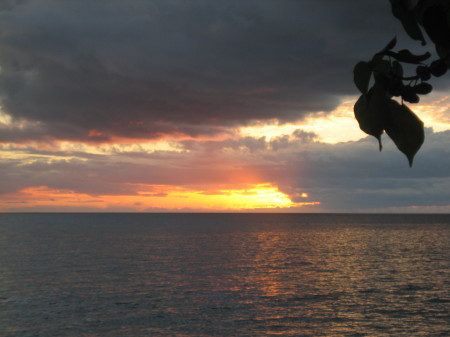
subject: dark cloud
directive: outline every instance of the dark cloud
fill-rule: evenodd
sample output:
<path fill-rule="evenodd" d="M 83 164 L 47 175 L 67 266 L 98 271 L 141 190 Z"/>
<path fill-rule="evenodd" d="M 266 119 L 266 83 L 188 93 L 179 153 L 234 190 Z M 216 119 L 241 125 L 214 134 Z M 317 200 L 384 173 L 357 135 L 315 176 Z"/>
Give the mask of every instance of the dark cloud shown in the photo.
<path fill-rule="evenodd" d="M 48 138 L 75 140 L 104 141 L 114 136 L 137 138 L 153 138 L 172 133 L 196 136 L 220 133 L 226 127 L 245 124 L 257 120 L 277 118 L 283 121 L 292 121 L 318 111 L 329 111 L 337 105 L 341 95 L 355 93 L 351 79 L 352 66 L 357 60 L 368 58 L 399 30 L 399 25 L 391 15 L 388 1 L 330 1 L 263 0 L 227 1 L 196 0 L 188 1 L 166 0 L 95 1 L 89 0 L 65 1 L 50 0 L 10 1 L 0 6 L 0 92 L 3 109 L 16 119 L 40 122 L 39 130 L 25 128 L 14 130 L 14 135 L 3 136 L 2 141 L 11 136 L 15 141 Z"/>

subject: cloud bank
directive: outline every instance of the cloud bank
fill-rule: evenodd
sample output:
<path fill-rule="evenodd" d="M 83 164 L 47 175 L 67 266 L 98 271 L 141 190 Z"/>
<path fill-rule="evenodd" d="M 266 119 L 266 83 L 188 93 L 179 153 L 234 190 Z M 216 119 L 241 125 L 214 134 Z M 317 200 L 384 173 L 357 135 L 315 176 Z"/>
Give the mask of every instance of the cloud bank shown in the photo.
<path fill-rule="evenodd" d="M 144 189 L 149 193 L 155 192 L 155 186 L 165 185 L 173 188 L 180 187 L 213 194 L 220 190 L 244 188 L 263 182 L 276 186 L 294 202 L 314 201 L 320 203 L 320 207 L 311 208 L 310 211 L 350 212 L 411 211 L 448 211 L 450 206 L 450 151 L 448 147 L 450 140 L 450 131 L 437 133 L 427 130 L 427 142 L 423 151 L 418 154 L 414 168 L 409 170 L 405 159 L 400 155 L 392 142 L 386 140 L 383 152 L 378 152 L 375 139 L 366 138 L 355 142 L 328 144 L 318 142 L 312 133 L 297 132 L 289 136 L 282 136 L 270 140 L 247 137 L 242 139 L 210 142 L 185 141 L 181 152 L 156 152 L 152 154 L 129 152 L 114 155 L 114 161 L 102 155 L 88 156 L 79 155 L 72 158 L 46 158 L 42 153 L 36 152 L 35 159 L 26 163 L 17 159 L 5 160 L 0 165 L 2 181 L 0 192 L 5 196 L 25 188 L 44 186 L 54 190 L 62 190 L 94 196 L 111 195 L 136 195 Z"/>
<path fill-rule="evenodd" d="M 0 10 L 0 97 L 3 110 L 17 122 L 28 121 L 27 128 L 13 128 L 3 134 L 1 141 L 21 141 L 62 139 L 76 141 L 104 142 L 116 138 L 154 139 L 170 135 L 186 135 L 194 137 L 224 133 L 227 128 L 275 118 L 283 122 L 298 120 L 317 112 L 330 111 L 338 105 L 342 95 L 355 94 L 350 73 L 354 62 L 368 57 L 398 31 L 399 25 L 391 16 L 388 3 L 368 1 L 277 1 L 273 0 L 213 1 L 200 0 L 186 1 L 133 0 L 125 2 L 116 0 L 106 1 L 79 0 L 75 1 L 35 0 L 4 2 Z"/>

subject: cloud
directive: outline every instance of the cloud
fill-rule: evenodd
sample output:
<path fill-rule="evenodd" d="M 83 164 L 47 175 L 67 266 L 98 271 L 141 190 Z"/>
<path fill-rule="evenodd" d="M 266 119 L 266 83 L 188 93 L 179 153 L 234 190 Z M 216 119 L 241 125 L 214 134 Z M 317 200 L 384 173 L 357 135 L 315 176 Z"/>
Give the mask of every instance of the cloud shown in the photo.
<path fill-rule="evenodd" d="M 217 1 L 195 0 L 186 2 L 134 0 L 125 2 L 116 0 L 106 1 L 81 0 L 77 1 L 35 0 L 31 1 L 7 1 L 0 9 L 0 93 L 2 108 L 18 122 L 25 120 L 38 123 L 40 127 L 17 128 L 3 136 L 1 140 L 21 141 L 58 139 L 103 142 L 116 137 L 149 139 L 162 137 L 169 134 L 188 135 L 196 137 L 221 133 L 228 127 L 276 118 L 283 122 L 297 120 L 317 111 L 331 111 L 340 101 L 340 96 L 355 93 L 350 75 L 353 64 L 361 58 L 367 58 L 399 30 L 399 24 L 391 17 L 389 3 L 368 1 L 281 1 L 269 0 Z"/>
<path fill-rule="evenodd" d="M 426 143 L 417 156 L 413 168 L 408 169 L 405 157 L 385 135 L 384 141 L 385 145 L 382 152 L 378 152 L 375 141 L 369 137 L 356 142 L 340 143 L 332 145 L 317 144 L 319 148 L 315 148 L 313 152 L 305 153 L 301 151 L 289 154 L 293 159 L 288 162 L 286 170 L 292 173 L 279 180 L 280 190 L 292 196 L 295 202 L 297 193 L 306 192 L 316 198 L 330 211 L 344 212 L 353 211 L 387 211 L 391 208 L 398 207 L 403 207 L 437 205 L 449 206 L 450 195 L 448 191 L 450 174 L 448 170 L 450 164 L 448 146 L 450 139 L 450 132 L 434 133 L 427 129 Z M 274 174 L 274 178 L 280 175 Z"/>
<path fill-rule="evenodd" d="M 379 152 L 376 140 L 368 137 L 356 142 L 332 144 L 319 143 L 311 134 L 299 132 L 295 134 L 271 139 L 246 137 L 242 139 L 204 142 L 186 141 L 180 144 L 183 152 L 159 152 L 151 154 L 135 153 L 124 153 L 76 159 L 49 159 L 38 154 L 28 162 L 13 159 L 3 160 L 0 166 L 2 191 L 5 199 L 10 194 L 29 187 L 46 186 L 51 189 L 71 191 L 89 195 L 101 199 L 103 195 L 135 195 L 144 191 L 151 194 L 159 193 L 160 189 L 151 186 L 181 187 L 204 193 L 216 193 L 220 190 L 248 188 L 256 184 L 267 183 L 278 188 L 295 202 L 321 202 L 321 210 L 336 212 L 369 211 L 387 211 L 396 208 L 439 206 L 448 206 L 450 198 L 450 154 L 447 146 L 450 142 L 450 131 L 435 133 L 428 129 L 426 135 L 427 140 L 423 149 L 417 155 L 413 168 L 409 168 L 406 159 L 385 136 L 383 152 Z"/>

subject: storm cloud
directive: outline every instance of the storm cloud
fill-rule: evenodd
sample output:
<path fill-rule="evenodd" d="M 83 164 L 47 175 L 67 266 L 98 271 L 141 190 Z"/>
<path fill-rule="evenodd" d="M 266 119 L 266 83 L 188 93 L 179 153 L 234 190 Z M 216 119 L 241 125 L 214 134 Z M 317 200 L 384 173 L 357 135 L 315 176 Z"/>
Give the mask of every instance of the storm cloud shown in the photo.
<path fill-rule="evenodd" d="M 103 142 L 115 137 L 150 139 L 172 134 L 196 137 L 221 133 L 227 128 L 275 118 L 283 122 L 295 121 L 319 111 L 327 112 L 339 105 L 341 95 L 356 94 L 351 79 L 351 69 L 356 61 L 367 58 L 402 29 L 391 15 L 388 1 L 305 1 L 247 0 L 243 1 L 169 0 L 91 1 L 25 0 L 4 2 L 0 9 L 0 92 L 2 109 L 17 122 L 29 121 L 28 128 L 11 128 L 2 136 L 1 142 L 59 139 Z"/>

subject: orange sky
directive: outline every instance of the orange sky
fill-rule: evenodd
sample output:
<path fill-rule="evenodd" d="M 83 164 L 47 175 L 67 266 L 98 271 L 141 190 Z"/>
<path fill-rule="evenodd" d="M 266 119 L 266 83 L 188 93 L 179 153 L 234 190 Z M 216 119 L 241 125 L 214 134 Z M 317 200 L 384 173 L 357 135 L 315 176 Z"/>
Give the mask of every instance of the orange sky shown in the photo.
<path fill-rule="evenodd" d="M 311 201 L 307 194 L 303 194 L 305 202 L 293 203 L 287 195 L 281 192 L 275 187 L 268 184 L 258 184 L 245 189 L 231 189 L 212 191 L 198 191 L 176 186 L 140 186 L 139 192 L 134 195 L 101 195 L 95 196 L 71 191 L 50 189 L 45 186 L 26 188 L 18 192 L 9 194 L 7 200 L 0 200 L 0 209 L 5 209 L 17 207 L 29 207 L 35 210 L 43 210 L 55 208 L 63 210 L 76 209 L 95 209 L 99 211 L 124 210 L 147 211 L 167 210 L 172 211 L 194 210 L 203 211 L 218 211 L 277 210 L 319 205 L 319 202 Z"/>

